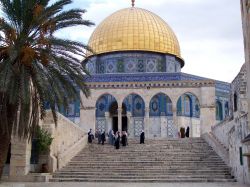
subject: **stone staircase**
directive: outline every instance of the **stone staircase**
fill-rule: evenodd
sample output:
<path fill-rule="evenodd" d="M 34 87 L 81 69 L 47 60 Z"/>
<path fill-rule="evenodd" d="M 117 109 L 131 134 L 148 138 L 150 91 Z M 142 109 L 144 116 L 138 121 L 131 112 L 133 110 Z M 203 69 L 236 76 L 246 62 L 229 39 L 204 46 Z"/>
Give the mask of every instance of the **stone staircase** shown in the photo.
<path fill-rule="evenodd" d="M 103 145 L 99 145 L 95 142 L 89 145 L 70 161 L 67 166 L 53 174 L 52 182 L 107 182 L 234 182 L 235 180 L 230 174 L 230 169 L 225 165 L 221 159 L 203 139 L 199 138 L 190 138 L 186 139 L 176 139 L 154 140 L 146 140 L 145 144 L 138 144 L 139 140 L 129 140 L 129 146 L 121 147 L 118 151 L 112 146 L 107 144 Z"/>

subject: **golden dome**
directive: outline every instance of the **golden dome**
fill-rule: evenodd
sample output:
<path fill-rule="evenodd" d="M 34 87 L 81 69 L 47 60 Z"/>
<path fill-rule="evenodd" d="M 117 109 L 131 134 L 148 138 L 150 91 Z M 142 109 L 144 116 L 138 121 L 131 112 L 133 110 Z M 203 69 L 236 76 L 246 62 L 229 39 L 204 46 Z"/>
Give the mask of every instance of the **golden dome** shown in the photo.
<path fill-rule="evenodd" d="M 90 38 L 88 45 L 91 47 L 95 54 L 99 54 L 111 52 L 124 51 L 147 51 L 165 53 L 174 55 L 181 58 L 180 49 L 178 41 L 174 33 L 167 23 L 158 16 L 151 12 L 145 9 L 137 8 L 132 7 L 120 10 L 114 13 L 105 19 L 95 30 Z"/>

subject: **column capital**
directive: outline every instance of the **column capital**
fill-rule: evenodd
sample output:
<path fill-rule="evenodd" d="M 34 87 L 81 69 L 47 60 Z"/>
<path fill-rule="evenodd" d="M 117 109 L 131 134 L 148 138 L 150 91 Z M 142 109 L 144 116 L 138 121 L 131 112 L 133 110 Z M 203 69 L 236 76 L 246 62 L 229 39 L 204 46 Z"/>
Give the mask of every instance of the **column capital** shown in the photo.
<path fill-rule="evenodd" d="M 119 113 L 122 113 L 122 108 L 120 107 L 119 106 L 117 110 L 119 115 Z"/>
<path fill-rule="evenodd" d="M 109 117 L 110 115 L 110 113 L 109 112 L 105 112 L 105 117 Z"/>

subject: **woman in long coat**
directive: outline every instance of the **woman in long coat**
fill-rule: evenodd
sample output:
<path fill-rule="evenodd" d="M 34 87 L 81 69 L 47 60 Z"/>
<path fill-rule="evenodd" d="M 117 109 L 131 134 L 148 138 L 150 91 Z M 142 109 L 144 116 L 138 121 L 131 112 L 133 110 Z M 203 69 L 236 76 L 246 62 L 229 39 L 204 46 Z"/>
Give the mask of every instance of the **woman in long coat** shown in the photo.
<path fill-rule="evenodd" d="M 145 134 L 143 130 L 140 136 L 140 144 L 144 144 L 145 136 Z"/>
<path fill-rule="evenodd" d="M 116 149 L 119 149 L 120 147 L 120 132 L 118 131 L 116 135 L 115 141 L 115 145 L 114 143 Z"/>

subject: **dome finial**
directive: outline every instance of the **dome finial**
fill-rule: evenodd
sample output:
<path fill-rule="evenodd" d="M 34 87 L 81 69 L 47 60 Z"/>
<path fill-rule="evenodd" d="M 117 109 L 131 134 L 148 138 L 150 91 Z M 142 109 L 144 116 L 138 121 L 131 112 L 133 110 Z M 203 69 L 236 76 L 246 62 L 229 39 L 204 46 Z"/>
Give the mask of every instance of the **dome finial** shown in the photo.
<path fill-rule="evenodd" d="M 135 5 L 135 0 L 132 0 L 132 7 L 136 6 Z"/>

